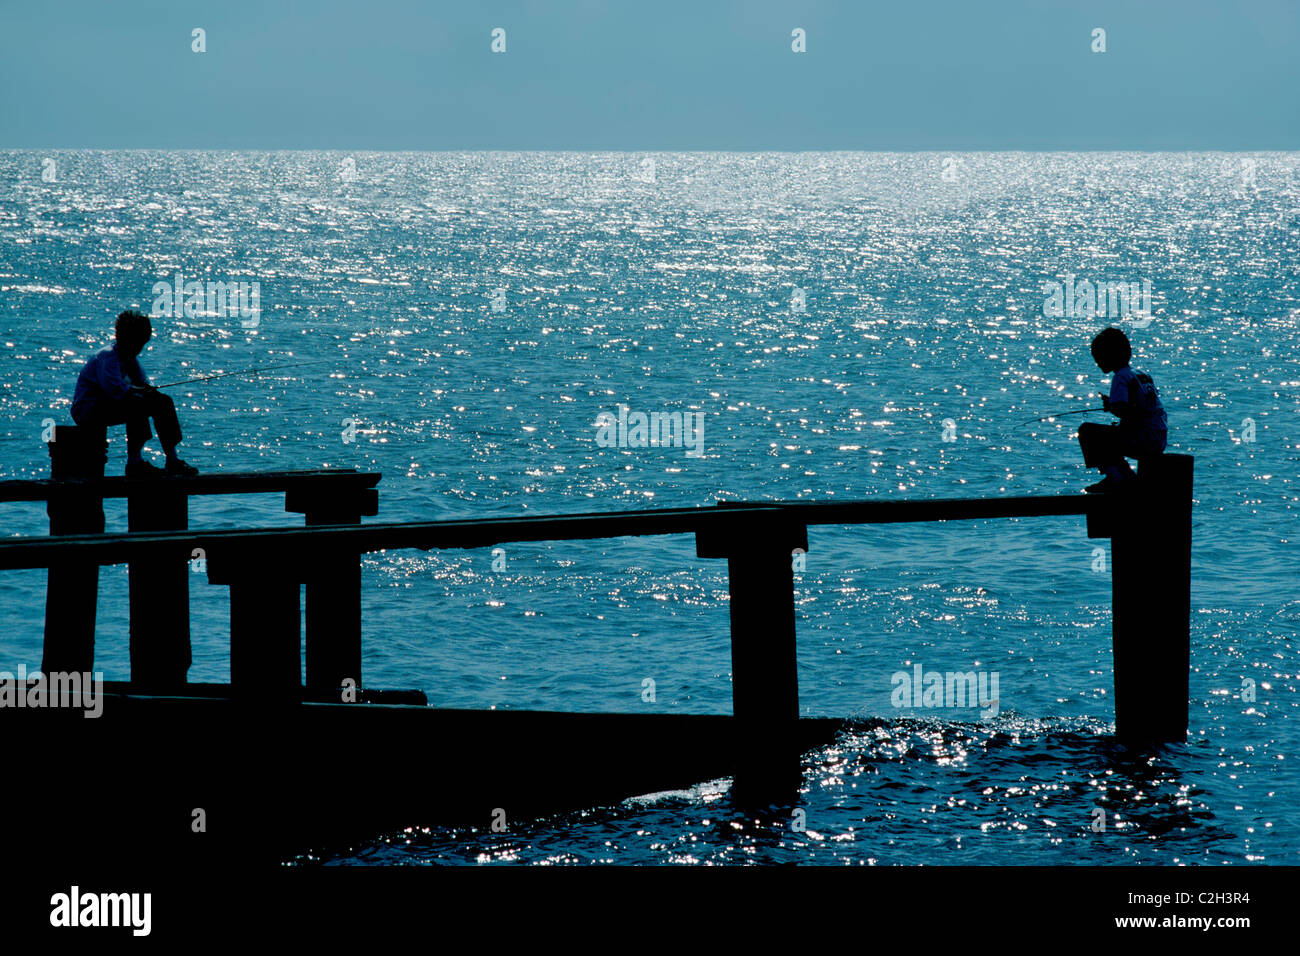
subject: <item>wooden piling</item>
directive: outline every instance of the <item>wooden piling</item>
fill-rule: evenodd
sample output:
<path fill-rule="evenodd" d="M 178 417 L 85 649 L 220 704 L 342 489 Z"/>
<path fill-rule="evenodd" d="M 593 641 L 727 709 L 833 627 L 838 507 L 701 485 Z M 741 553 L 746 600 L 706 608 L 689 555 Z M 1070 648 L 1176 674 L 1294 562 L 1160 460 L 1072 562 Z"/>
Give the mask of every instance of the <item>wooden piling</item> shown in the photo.
<path fill-rule="evenodd" d="M 128 562 L 131 682 L 144 694 L 176 689 L 185 684 L 191 661 L 191 642 L 189 612 L 189 593 L 190 555 L 181 558 L 144 558 Z M 183 531 L 188 529 L 188 494 L 178 479 L 141 479 L 131 483 L 133 487 L 128 491 L 128 530 L 134 532 Z"/>
<path fill-rule="evenodd" d="M 791 752 L 799 711 L 796 628 L 793 592 L 793 550 L 807 550 L 807 526 L 796 519 L 771 514 L 749 515 L 737 509 L 733 519 L 721 527 L 696 533 L 698 557 L 727 559 L 729 576 L 733 713 L 737 723 L 738 765 L 736 784 L 738 795 L 755 797 L 760 804 L 780 799 L 795 781 L 791 772 L 799 767 Z"/>
<path fill-rule="evenodd" d="M 301 575 L 290 560 L 269 560 L 244 553 L 210 555 L 207 564 L 209 582 L 230 586 L 230 667 L 232 696 L 242 700 L 273 704 L 296 703 L 302 700 Z"/>
<path fill-rule="evenodd" d="M 1190 656 L 1190 570 L 1192 527 L 1193 457 L 1168 453 L 1140 462 L 1135 488 L 1116 500 L 1112 537 L 1113 650 L 1116 733 L 1122 740 L 1153 743 L 1184 742 L 1187 736 Z"/>
<path fill-rule="evenodd" d="M 48 571 L 44 641 L 42 672 L 87 673 L 93 671 L 99 564 L 74 558 L 51 561 Z M 104 515 L 98 490 L 86 484 L 104 478 L 107 442 L 102 430 L 88 430 L 73 426 L 55 426 L 53 440 L 47 443 L 51 460 L 51 478 L 57 482 L 75 482 L 50 491 L 47 504 L 51 535 L 97 534 L 104 532 Z"/>
<path fill-rule="evenodd" d="M 361 568 L 356 549 L 324 547 L 302 556 L 308 567 L 306 579 L 306 682 L 309 692 L 315 697 L 332 697 L 349 679 L 359 688 L 362 682 L 361 623 Z M 361 516 L 377 514 L 377 493 L 373 488 L 341 489 L 304 488 L 290 491 L 286 496 L 286 511 L 303 513 L 307 527 L 360 523 Z"/>

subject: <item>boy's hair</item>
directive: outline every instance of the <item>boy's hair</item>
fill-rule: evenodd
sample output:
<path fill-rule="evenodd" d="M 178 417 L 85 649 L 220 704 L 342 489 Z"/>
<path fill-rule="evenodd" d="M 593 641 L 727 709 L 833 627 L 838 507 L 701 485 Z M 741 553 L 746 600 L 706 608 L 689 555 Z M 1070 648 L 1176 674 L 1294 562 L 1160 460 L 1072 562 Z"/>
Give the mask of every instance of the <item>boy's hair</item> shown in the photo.
<path fill-rule="evenodd" d="M 1131 346 L 1127 337 L 1121 329 L 1114 327 L 1108 327 L 1096 335 L 1091 342 L 1091 354 L 1099 364 L 1104 363 L 1118 369 L 1128 365 L 1132 354 Z"/>
<path fill-rule="evenodd" d="M 120 312 L 115 323 L 115 333 L 118 338 L 131 341 L 146 342 L 152 335 L 152 325 L 148 316 L 133 310 Z"/>

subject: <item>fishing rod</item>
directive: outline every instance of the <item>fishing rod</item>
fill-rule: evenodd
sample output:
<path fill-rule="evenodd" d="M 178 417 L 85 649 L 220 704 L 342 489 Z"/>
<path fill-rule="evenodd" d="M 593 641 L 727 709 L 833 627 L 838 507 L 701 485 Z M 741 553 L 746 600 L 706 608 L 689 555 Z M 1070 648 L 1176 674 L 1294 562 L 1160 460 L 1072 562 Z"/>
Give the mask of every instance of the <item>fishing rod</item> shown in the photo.
<path fill-rule="evenodd" d="M 180 385 L 210 381 L 231 376 L 245 375 L 271 371 L 295 368 L 332 361 L 330 358 L 305 362 L 274 366 L 254 368 L 179 381 L 154 387 L 160 389 L 172 387 Z"/>
<path fill-rule="evenodd" d="M 1016 427 L 1021 427 L 1028 424 L 1035 423 L 1047 420 L 1070 415 L 1082 414 L 1097 411 L 1105 411 L 1105 407 L 1097 407 L 1095 408 L 1090 408 L 1069 410 L 1055 413 L 1019 423 Z"/>

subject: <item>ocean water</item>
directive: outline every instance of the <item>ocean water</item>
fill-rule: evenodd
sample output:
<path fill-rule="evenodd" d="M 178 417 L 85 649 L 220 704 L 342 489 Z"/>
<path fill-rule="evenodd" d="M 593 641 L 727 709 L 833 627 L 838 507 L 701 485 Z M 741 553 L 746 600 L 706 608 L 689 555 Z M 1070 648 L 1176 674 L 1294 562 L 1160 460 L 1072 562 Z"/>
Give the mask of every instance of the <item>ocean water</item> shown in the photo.
<path fill-rule="evenodd" d="M 1300 862 L 1297 539 L 1300 154 L 433 153 L 0 151 L 0 477 L 46 476 L 45 420 L 66 421 L 79 366 L 110 340 L 113 316 L 131 305 L 154 313 L 155 336 L 141 361 L 157 383 L 268 364 L 321 360 L 308 367 L 173 389 L 186 431 L 185 457 L 204 471 L 336 467 L 382 471 L 380 521 L 711 505 L 726 500 L 909 498 L 1069 493 L 1089 483 L 1074 440 L 1080 416 L 1020 427 L 1026 418 L 1093 404 L 1108 382 L 1087 355 L 1090 336 L 1111 321 L 1125 328 L 1169 411 L 1171 450 L 1196 455 L 1190 733 L 1186 744 L 1135 754 L 1113 743 L 1109 556 L 1075 518 L 811 529 L 805 570 L 795 577 L 802 712 L 859 719 L 806 763 L 802 831 L 789 816 L 740 814 L 724 781 L 512 826 L 508 833 L 440 828 L 430 819 L 325 858 L 330 862 L 1228 864 Z M 697 559 L 689 537 L 505 545 L 503 551 L 387 552 L 363 560 L 365 683 L 425 689 L 434 706 L 727 714 L 730 700 L 726 562 Z M 893 676 L 915 667 L 998 675 L 998 710 L 895 707 Z M 43 573 L 0 573 L 0 664 L 40 664 Z M 604 447 L 596 421 L 619 409 L 702 414 L 702 447 Z M 216 310 L 164 316 L 153 286 L 181 280 L 258 282 L 258 322 Z M 227 590 L 193 579 L 194 680 L 228 679 Z M 1049 282 L 1149 282 L 1151 310 L 1128 315 L 1051 314 Z M 110 678 L 128 677 L 125 568 L 101 573 L 97 666 Z M 191 527 L 297 525 L 278 496 L 192 501 Z M 8 535 L 45 534 L 41 506 L 4 504 Z M 109 527 L 126 527 L 121 503 L 108 505 Z M 110 471 L 123 463 L 120 437 L 110 448 Z"/>

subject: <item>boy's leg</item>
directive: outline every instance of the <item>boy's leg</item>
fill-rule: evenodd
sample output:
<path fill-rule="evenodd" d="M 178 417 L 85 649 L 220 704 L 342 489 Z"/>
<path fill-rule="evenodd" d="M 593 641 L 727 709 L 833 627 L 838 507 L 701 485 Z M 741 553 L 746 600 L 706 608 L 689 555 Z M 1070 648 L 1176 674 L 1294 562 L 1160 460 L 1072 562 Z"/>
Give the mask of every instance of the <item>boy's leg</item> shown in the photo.
<path fill-rule="evenodd" d="M 160 442 L 166 456 L 166 471 L 169 475 L 184 476 L 193 476 L 197 474 L 197 470 L 180 459 L 176 453 L 176 447 L 183 439 L 173 400 L 163 392 L 152 390 L 144 393 L 144 397 L 156 428 Z"/>
<path fill-rule="evenodd" d="M 1088 468 L 1097 468 L 1104 471 L 1108 466 L 1115 466 L 1123 457 L 1118 448 L 1116 429 L 1112 426 L 1093 423 L 1084 423 L 1079 426 L 1078 437 L 1085 464 Z"/>
<path fill-rule="evenodd" d="M 1105 477 L 1117 482 L 1124 481 L 1136 477 L 1136 476 L 1127 460 L 1122 458 L 1118 463 L 1108 465 L 1100 469 Z"/>
<path fill-rule="evenodd" d="M 183 439 L 173 400 L 166 394 L 156 390 L 144 393 L 142 397 L 148 409 L 148 413 L 157 429 L 158 438 L 166 456 L 169 461 L 176 459 L 175 448 Z"/>
<path fill-rule="evenodd" d="M 1135 475 L 1125 456 L 1118 428 L 1112 425 L 1102 425 L 1094 423 L 1083 423 L 1079 429 L 1079 440 L 1086 466 L 1098 468 L 1108 482 L 1121 483 L 1133 479 Z M 1099 490 L 1099 486 L 1092 486 L 1087 490 Z"/>
<path fill-rule="evenodd" d="M 127 420 L 127 463 L 139 462 L 143 460 L 142 451 L 143 445 L 151 438 L 146 418 L 142 419 L 133 417 Z M 143 427 L 139 422 L 144 421 Z"/>
<path fill-rule="evenodd" d="M 109 426 L 124 423 L 126 427 L 127 443 L 127 464 L 142 462 L 142 447 L 152 436 L 147 409 L 137 396 L 129 395 L 120 401 L 107 403 L 97 410 L 96 420 L 105 426 Z"/>
<path fill-rule="evenodd" d="M 1140 460 L 1146 458 L 1154 457 L 1163 453 L 1167 446 L 1167 431 L 1153 431 L 1135 437 L 1124 449 L 1124 454 Z"/>
<path fill-rule="evenodd" d="M 153 467 L 145 464 L 142 455 L 142 447 L 152 435 L 150 429 L 148 411 L 143 402 L 137 401 L 137 396 L 130 395 L 119 401 L 103 401 L 79 421 L 79 425 L 93 429 L 104 435 L 109 427 L 125 424 L 127 437 L 127 458 L 128 476 L 138 467 L 149 469 Z"/>

